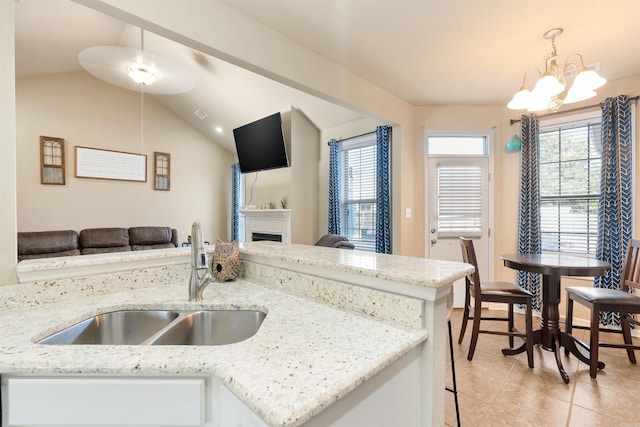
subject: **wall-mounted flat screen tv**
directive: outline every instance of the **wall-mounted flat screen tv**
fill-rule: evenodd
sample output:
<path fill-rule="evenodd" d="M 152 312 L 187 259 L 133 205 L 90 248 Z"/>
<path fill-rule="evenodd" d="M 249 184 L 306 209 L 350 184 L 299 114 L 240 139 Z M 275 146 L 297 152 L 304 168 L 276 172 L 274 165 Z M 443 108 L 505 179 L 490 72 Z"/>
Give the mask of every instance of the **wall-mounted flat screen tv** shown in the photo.
<path fill-rule="evenodd" d="M 285 141 L 282 126 L 282 121 L 280 113 L 276 113 L 240 127 L 233 130 L 235 142 L 241 173 L 246 173 L 279 168 L 288 167 L 289 165 Z"/>

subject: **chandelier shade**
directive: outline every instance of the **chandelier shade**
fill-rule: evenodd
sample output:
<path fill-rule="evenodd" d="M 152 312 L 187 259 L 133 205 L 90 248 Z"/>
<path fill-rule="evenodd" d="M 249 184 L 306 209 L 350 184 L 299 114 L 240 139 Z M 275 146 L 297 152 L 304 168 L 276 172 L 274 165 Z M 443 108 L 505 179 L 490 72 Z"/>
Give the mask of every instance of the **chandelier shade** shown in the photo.
<path fill-rule="evenodd" d="M 561 57 L 558 55 L 554 39 L 563 33 L 563 28 L 555 28 L 546 32 L 542 37 L 551 40 L 553 51 L 545 56 L 545 69 L 544 74 L 535 69 L 527 71 L 524 76 L 522 86 L 507 105 L 508 109 L 519 110 L 526 110 L 530 112 L 541 111 L 549 109 L 555 112 L 565 104 L 579 102 L 597 96 L 595 90 L 606 83 L 606 79 L 602 77 L 595 71 L 586 67 L 580 54 L 569 55 L 563 67 L 558 62 Z M 530 71 L 537 71 L 540 77 L 535 84 L 533 90 L 529 91 L 525 82 L 527 76 Z M 576 75 L 570 85 L 567 80 L 571 80 L 568 71 L 573 68 Z M 581 63 L 577 64 L 569 61 L 574 57 L 578 57 Z"/>

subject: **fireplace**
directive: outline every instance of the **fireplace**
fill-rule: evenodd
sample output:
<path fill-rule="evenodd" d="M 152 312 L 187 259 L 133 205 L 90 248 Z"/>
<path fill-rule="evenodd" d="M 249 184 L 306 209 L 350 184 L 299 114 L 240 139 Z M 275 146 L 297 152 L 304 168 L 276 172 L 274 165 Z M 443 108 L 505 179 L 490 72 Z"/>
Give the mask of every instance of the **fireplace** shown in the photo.
<path fill-rule="evenodd" d="M 245 216 L 245 241 L 271 241 L 287 243 L 291 243 L 291 209 L 240 209 L 239 213 Z"/>
<path fill-rule="evenodd" d="M 282 242 L 282 235 L 280 234 L 265 233 L 253 232 L 252 235 L 252 241 L 267 241 Z"/>

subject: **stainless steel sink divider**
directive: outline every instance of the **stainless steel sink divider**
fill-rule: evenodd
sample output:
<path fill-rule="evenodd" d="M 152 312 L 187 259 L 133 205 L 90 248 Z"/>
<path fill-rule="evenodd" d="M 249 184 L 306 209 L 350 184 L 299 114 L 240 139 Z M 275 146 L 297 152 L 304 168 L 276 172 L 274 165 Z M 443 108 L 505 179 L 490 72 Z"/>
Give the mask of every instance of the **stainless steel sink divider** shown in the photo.
<path fill-rule="evenodd" d="M 197 311 L 187 311 L 181 312 L 176 310 L 178 316 L 167 325 L 154 334 L 150 337 L 140 343 L 139 345 L 152 345 L 154 341 L 158 339 L 161 336 L 175 324 L 183 319 L 196 312 Z"/>

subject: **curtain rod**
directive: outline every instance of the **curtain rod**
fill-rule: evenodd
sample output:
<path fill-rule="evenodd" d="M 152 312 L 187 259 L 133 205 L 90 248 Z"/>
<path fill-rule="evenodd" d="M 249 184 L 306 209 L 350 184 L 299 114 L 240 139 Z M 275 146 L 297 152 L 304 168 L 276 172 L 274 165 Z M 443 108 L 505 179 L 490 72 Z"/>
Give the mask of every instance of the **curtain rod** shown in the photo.
<path fill-rule="evenodd" d="M 555 114 L 575 112 L 587 109 L 590 109 L 597 106 L 601 106 L 603 104 L 601 103 L 597 104 L 596 104 L 577 108 L 569 110 L 567 110 L 559 111 L 555 113 L 551 113 L 539 116 L 539 118 L 547 117 Z M 628 101 L 633 102 L 637 104 L 638 100 L 640 96 L 630 97 Z M 520 119 L 510 119 L 510 125 L 513 125 L 521 121 Z"/>
<path fill-rule="evenodd" d="M 340 142 L 346 141 L 348 140 L 358 138 L 363 136 L 373 134 L 377 132 L 375 131 L 370 131 L 372 132 L 367 132 L 359 135 L 351 136 L 353 137 L 341 138 L 337 140 Z M 329 145 L 329 142 L 327 142 L 327 145 Z"/>

